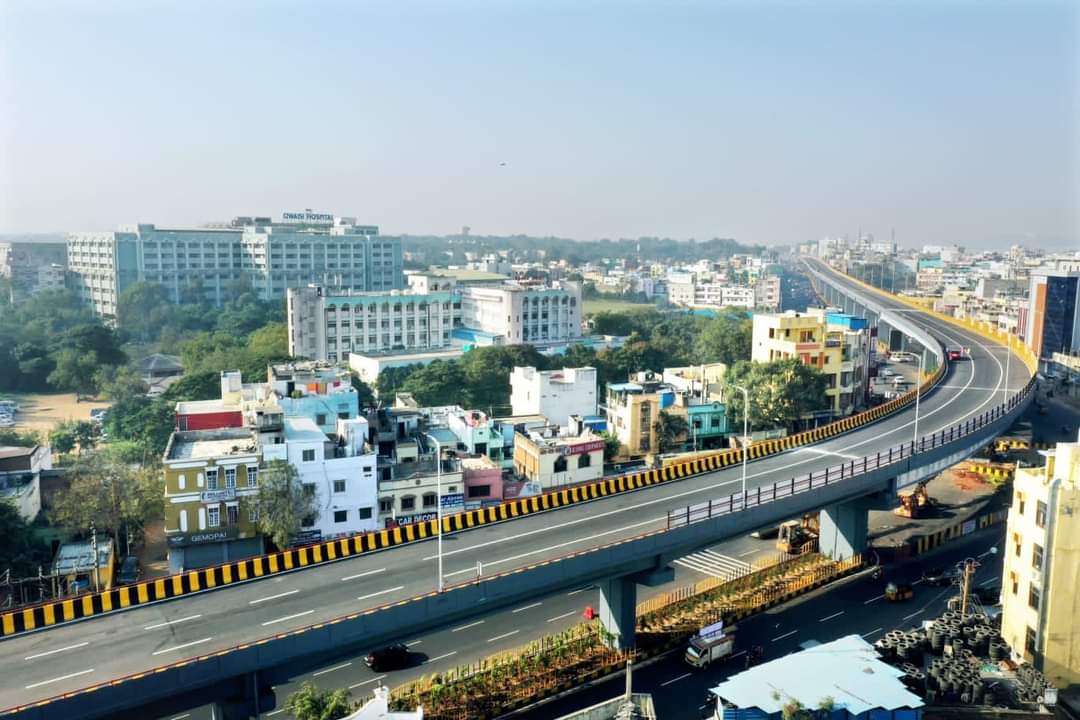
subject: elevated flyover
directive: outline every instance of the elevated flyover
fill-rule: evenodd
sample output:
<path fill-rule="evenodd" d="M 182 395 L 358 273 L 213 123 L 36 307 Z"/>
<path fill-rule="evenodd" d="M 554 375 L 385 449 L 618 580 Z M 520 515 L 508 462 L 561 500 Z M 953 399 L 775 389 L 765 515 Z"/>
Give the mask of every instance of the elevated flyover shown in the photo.
<path fill-rule="evenodd" d="M 971 346 L 971 361 L 952 364 L 940 386 L 921 400 L 920 415 L 921 444 L 912 448 L 913 408 L 822 443 L 759 460 L 750 467 L 747 498 L 732 493 L 740 486 L 740 468 L 734 467 L 460 533 L 444 539 L 448 592 L 435 593 L 434 543 L 414 543 L 274 577 L 13 637 L 2 642 L 0 707 L 15 707 L 21 716 L 46 718 L 97 717 L 124 712 L 136 717 L 167 702 L 199 704 L 216 698 L 227 715 L 239 716 L 274 703 L 268 689 L 281 677 L 316 663 L 334 648 L 368 648 L 428 628 L 455 622 L 540 594 L 591 582 L 610 585 L 609 596 L 617 595 L 635 582 L 662 576 L 671 559 L 722 539 L 815 508 L 837 508 L 837 539 L 852 550 L 858 546 L 840 510 L 863 498 L 887 498 L 891 492 L 970 452 L 1007 426 L 1028 400 L 1026 393 L 1004 404 L 1006 350 L 979 333 L 921 313 L 818 268 L 828 286 L 910 319 L 935 341 Z M 608 622 L 632 642 L 625 629 L 625 596 L 614 598 Z M 1011 362 L 1009 385 L 1015 392 L 1027 386 L 1030 375 L 1022 360 Z M 484 574 L 477 582 L 478 562 Z"/>

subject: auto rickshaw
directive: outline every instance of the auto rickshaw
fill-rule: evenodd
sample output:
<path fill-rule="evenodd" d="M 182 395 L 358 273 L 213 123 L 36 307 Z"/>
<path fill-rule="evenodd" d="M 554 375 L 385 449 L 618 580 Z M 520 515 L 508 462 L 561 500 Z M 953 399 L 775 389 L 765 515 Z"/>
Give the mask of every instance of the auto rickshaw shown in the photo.
<path fill-rule="evenodd" d="M 913 596 L 913 589 L 910 584 L 902 583 L 889 582 L 886 586 L 884 595 L 886 600 L 892 602 L 900 602 L 910 600 Z"/>

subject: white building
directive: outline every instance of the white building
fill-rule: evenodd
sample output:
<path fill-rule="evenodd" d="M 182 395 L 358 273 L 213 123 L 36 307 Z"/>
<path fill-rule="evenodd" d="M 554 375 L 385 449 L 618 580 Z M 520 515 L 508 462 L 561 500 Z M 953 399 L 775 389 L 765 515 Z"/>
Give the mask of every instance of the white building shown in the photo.
<path fill-rule="evenodd" d="M 741 307 L 749 309 L 754 309 L 756 300 L 754 288 L 750 287 L 734 286 L 728 286 L 723 289 L 721 305 L 727 307 Z"/>
<path fill-rule="evenodd" d="M 566 426 L 571 415 L 588 416 L 596 414 L 597 400 L 597 374 L 595 368 L 588 367 L 546 371 L 539 371 L 533 367 L 515 367 L 510 376 L 512 415 L 542 415 L 554 424 Z"/>
<path fill-rule="evenodd" d="M 356 373 L 358 378 L 368 384 L 374 384 L 377 380 L 380 373 L 387 369 L 419 364 L 427 365 L 437 360 L 454 360 L 460 358 L 463 354 L 463 347 L 450 347 L 433 350 L 393 351 L 386 351 L 371 353 L 348 353 L 348 367 Z"/>
<path fill-rule="evenodd" d="M 513 462 L 515 474 L 529 482 L 538 483 L 544 490 L 598 480 L 603 474 L 605 440 L 587 430 L 580 435 L 570 435 L 554 425 L 540 428 L 515 433 Z"/>
<path fill-rule="evenodd" d="M 463 326 L 501 337 L 505 344 L 543 344 L 564 342 L 581 336 L 581 287 L 576 282 L 558 282 L 549 287 L 528 287 L 515 283 L 506 283 L 498 285 L 477 285 L 460 287 L 461 301 L 461 318 Z"/>
<path fill-rule="evenodd" d="M 219 305 L 243 287 L 249 287 L 263 301 L 284 297 L 286 288 L 321 283 L 364 291 L 386 291 L 404 286 L 400 238 L 378 236 L 378 227 L 355 224 L 355 219 L 311 212 L 283 214 L 280 223 L 265 217 L 237 217 L 228 225 L 193 228 L 163 228 L 150 224 L 123 225 L 116 232 L 78 232 L 67 235 L 68 266 L 75 289 L 98 316 L 115 320 L 118 299 L 125 289 L 139 281 L 162 285 L 173 302 L 204 301 Z"/>
<path fill-rule="evenodd" d="M 318 516 L 302 521 L 302 536 L 306 539 L 325 539 L 377 529 L 378 502 L 376 470 L 376 454 L 365 452 L 368 424 L 364 417 L 338 421 L 337 441 L 329 441 L 326 434 L 308 417 L 289 417 L 284 420 L 285 459 L 296 468 L 297 478 L 306 491 L 315 494 Z M 270 445 L 263 448 L 264 459 L 276 459 L 271 455 L 280 454 L 281 445 Z"/>
<path fill-rule="evenodd" d="M 461 324 L 461 299 L 457 292 L 439 291 L 422 294 L 398 290 L 380 293 L 365 293 L 348 290 L 332 290 L 319 285 L 310 285 L 302 288 L 290 288 L 287 293 L 287 313 L 290 355 L 332 362 L 348 359 L 350 353 L 367 354 L 391 351 L 403 353 L 441 349 L 451 346 L 451 330 Z"/>

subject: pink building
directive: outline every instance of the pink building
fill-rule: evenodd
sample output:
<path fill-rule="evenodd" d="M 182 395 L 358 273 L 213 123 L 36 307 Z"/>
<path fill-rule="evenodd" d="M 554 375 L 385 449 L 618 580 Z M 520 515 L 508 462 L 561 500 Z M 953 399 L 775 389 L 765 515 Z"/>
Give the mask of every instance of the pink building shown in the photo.
<path fill-rule="evenodd" d="M 465 487 L 465 502 L 501 501 L 503 496 L 502 472 L 500 466 L 485 456 L 469 457 L 460 459 Z"/>

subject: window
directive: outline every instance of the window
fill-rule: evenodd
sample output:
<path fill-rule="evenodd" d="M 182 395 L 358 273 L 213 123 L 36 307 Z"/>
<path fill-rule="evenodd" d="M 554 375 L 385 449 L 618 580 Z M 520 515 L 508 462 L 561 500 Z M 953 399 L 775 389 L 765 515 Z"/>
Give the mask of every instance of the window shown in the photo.
<path fill-rule="evenodd" d="M 342 479 L 337 479 L 333 481 L 333 493 L 342 493 L 346 492 L 346 480 Z"/>
<path fill-rule="evenodd" d="M 1032 584 L 1029 590 L 1029 606 L 1037 611 L 1039 610 L 1041 597 L 1041 591 L 1036 585 Z"/>
<path fill-rule="evenodd" d="M 1047 505 L 1041 501 L 1037 501 L 1035 521 L 1037 526 L 1040 528 L 1045 528 L 1047 516 Z"/>
<path fill-rule="evenodd" d="M 317 425 L 321 426 L 326 424 L 326 414 L 319 413 L 321 414 L 317 414 L 315 420 Z"/>
<path fill-rule="evenodd" d="M 415 496 L 406 496 L 401 498 L 401 508 L 403 511 L 415 509 Z"/>
<path fill-rule="evenodd" d="M 491 495 L 491 485 L 476 485 L 468 487 L 468 497 L 472 498 L 479 497 L 486 497 Z"/>
<path fill-rule="evenodd" d="M 359 519 L 364 520 L 371 519 L 373 515 L 372 508 L 370 507 L 362 507 L 358 509 Z"/>
<path fill-rule="evenodd" d="M 435 507 L 437 502 L 435 493 L 425 493 L 422 498 L 422 504 L 424 509 Z"/>
<path fill-rule="evenodd" d="M 206 485 L 208 490 L 218 490 L 218 473 L 217 469 L 207 469 L 206 474 Z"/>
<path fill-rule="evenodd" d="M 1037 544 L 1033 544 L 1032 563 L 1032 567 L 1037 570 L 1041 571 L 1043 567 L 1043 547 Z"/>
<path fill-rule="evenodd" d="M 334 523 L 343 523 L 347 521 L 347 510 L 335 510 L 334 513 Z"/>
<path fill-rule="evenodd" d="M 349 412 L 347 411 L 342 411 L 337 413 L 337 417 L 340 419 L 344 419 L 345 420 L 349 419 Z"/>
<path fill-rule="evenodd" d="M 1019 579 L 1017 574 L 1013 572 L 1010 572 L 1010 577 L 1011 589 L 1013 596 L 1018 594 Z"/>
<path fill-rule="evenodd" d="M 1022 553 L 1022 539 L 1019 533 L 1014 533 L 1013 537 L 1014 541 L 1014 546 L 1015 548 L 1014 553 L 1016 557 L 1020 557 Z"/>
<path fill-rule="evenodd" d="M 1026 629 L 1025 644 L 1025 652 L 1034 655 L 1037 651 L 1037 636 L 1034 628 L 1029 627 Z"/>
<path fill-rule="evenodd" d="M 185 475 L 182 473 L 178 475 L 178 486 L 180 490 L 184 490 L 186 483 Z"/>
<path fill-rule="evenodd" d="M 301 526 L 307 528 L 313 527 L 315 523 L 315 516 L 313 515 L 302 518 L 301 522 Z"/>
<path fill-rule="evenodd" d="M 234 525 L 238 524 L 239 520 L 239 510 L 238 506 L 232 505 L 226 507 L 227 515 L 227 521 L 228 525 Z"/>
<path fill-rule="evenodd" d="M 225 473 L 225 487 L 228 489 L 235 489 L 236 485 L 236 467 L 225 468 L 224 475 Z"/>
<path fill-rule="evenodd" d="M 389 497 L 384 497 L 379 499 L 379 513 L 387 513 L 392 512 L 393 508 L 393 498 Z"/>
<path fill-rule="evenodd" d="M 591 455 L 588 453 L 583 453 L 578 456 L 577 466 L 579 469 L 584 468 L 590 467 L 591 463 Z"/>
<path fill-rule="evenodd" d="M 554 464 L 553 472 L 559 473 L 560 472 L 566 472 L 567 468 L 567 462 L 565 456 L 560 455 L 555 461 Z"/>
<path fill-rule="evenodd" d="M 315 459 L 315 449 L 306 449 L 302 451 L 302 462 L 313 462 Z"/>
<path fill-rule="evenodd" d="M 257 487 L 258 470 L 258 466 L 247 466 L 247 487 Z"/>
<path fill-rule="evenodd" d="M 1018 514 L 1022 516 L 1024 514 L 1025 506 L 1025 499 L 1023 494 L 1017 491 L 1016 498 L 1017 502 Z"/>
<path fill-rule="evenodd" d="M 217 506 L 211 506 L 207 508 L 207 521 L 209 527 L 218 527 L 220 524 L 220 508 Z"/>

